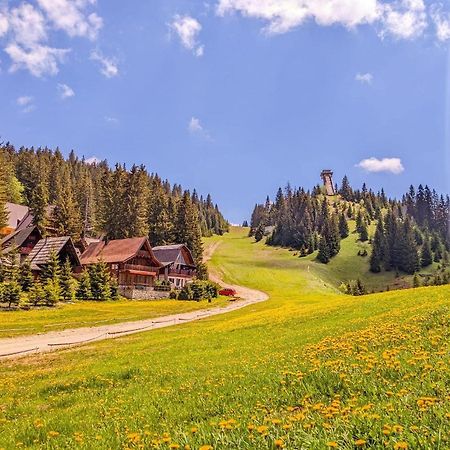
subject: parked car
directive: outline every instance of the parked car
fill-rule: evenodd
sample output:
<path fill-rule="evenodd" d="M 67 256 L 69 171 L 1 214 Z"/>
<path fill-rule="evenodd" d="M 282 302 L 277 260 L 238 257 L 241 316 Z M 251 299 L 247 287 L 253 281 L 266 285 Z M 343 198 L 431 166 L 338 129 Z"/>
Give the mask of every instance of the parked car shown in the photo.
<path fill-rule="evenodd" d="M 219 291 L 219 295 L 225 296 L 229 296 L 231 297 L 236 296 L 236 291 L 234 289 L 228 288 L 224 288 Z"/>

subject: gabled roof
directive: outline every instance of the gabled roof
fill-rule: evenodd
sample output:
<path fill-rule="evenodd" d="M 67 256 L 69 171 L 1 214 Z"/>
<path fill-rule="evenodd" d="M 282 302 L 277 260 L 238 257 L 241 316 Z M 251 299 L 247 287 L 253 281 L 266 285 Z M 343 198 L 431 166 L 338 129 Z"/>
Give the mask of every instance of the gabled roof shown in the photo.
<path fill-rule="evenodd" d="M 154 256 L 149 242 L 146 237 L 132 238 L 113 240 L 107 242 L 103 241 L 90 244 L 86 250 L 81 256 L 81 264 L 84 265 L 94 264 L 100 261 L 103 261 L 107 263 L 123 263 L 136 256 L 139 251 L 144 247 L 146 247 L 154 261 L 155 266 L 160 267 L 161 265 L 158 260 Z"/>
<path fill-rule="evenodd" d="M 36 226 L 32 226 L 21 230 L 17 230 L 4 238 L 0 241 L 0 245 L 5 253 L 14 247 L 21 247 L 31 234 L 36 231 L 40 237 L 37 239 L 41 239 L 41 234 Z"/>
<path fill-rule="evenodd" d="M 179 259 L 181 252 L 183 255 L 187 265 L 195 265 L 195 263 L 191 253 L 188 247 L 184 244 L 172 244 L 174 245 L 157 246 L 153 247 L 153 251 L 157 259 L 165 265 L 170 264 L 175 262 Z"/>
<path fill-rule="evenodd" d="M 33 225 L 34 217 L 31 211 L 27 208 L 28 210 L 24 216 L 22 218 L 19 224 L 17 224 L 17 230 L 21 230 L 29 227 Z M 46 208 L 46 216 L 51 217 L 54 211 L 55 207 L 54 205 L 47 205 Z"/>
<path fill-rule="evenodd" d="M 45 265 L 49 262 L 52 251 L 59 254 L 64 247 L 68 245 L 67 249 L 76 265 L 80 265 L 80 261 L 72 240 L 68 235 L 63 237 L 47 237 L 40 240 L 36 245 L 28 256 L 33 270 L 40 270 L 40 266 Z"/>
<path fill-rule="evenodd" d="M 17 229 L 18 224 L 24 217 L 28 213 L 29 209 L 27 206 L 7 202 L 6 207 L 8 214 L 8 227 L 13 229 Z"/>

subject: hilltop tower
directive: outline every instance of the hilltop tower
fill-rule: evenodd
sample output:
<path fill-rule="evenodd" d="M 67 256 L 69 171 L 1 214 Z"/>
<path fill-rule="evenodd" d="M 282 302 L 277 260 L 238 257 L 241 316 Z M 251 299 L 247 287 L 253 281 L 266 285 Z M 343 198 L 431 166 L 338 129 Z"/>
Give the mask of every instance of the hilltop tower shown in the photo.
<path fill-rule="evenodd" d="M 337 194 L 336 193 L 332 177 L 334 173 L 330 170 L 323 170 L 321 173 L 321 177 L 323 181 L 326 190 L 326 194 L 329 196 L 333 196 Z"/>

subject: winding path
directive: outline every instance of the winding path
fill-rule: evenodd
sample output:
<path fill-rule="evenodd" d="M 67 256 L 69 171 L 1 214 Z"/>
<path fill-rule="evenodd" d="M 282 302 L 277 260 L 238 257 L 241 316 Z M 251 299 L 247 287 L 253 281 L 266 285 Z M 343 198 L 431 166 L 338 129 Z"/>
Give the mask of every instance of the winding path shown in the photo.
<path fill-rule="evenodd" d="M 225 287 L 234 289 L 240 299 L 230 303 L 226 306 L 207 309 L 143 320 L 93 327 L 87 327 L 9 338 L 0 339 L 0 359 L 15 358 L 30 354 L 48 352 L 67 347 L 77 347 L 86 343 L 119 337 L 194 321 L 240 309 L 249 305 L 267 300 L 268 296 L 263 292 L 240 286 L 223 283 L 219 275 L 213 272 L 209 277 L 214 281 Z M 205 250 L 205 261 L 209 260 L 220 243 L 216 243 Z"/>

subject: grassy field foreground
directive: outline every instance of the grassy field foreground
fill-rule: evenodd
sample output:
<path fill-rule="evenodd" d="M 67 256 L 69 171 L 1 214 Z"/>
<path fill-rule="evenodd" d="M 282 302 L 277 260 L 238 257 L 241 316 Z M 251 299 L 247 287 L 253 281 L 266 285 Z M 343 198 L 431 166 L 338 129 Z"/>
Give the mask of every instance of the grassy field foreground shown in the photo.
<path fill-rule="evenodd" d="M 75 351 L 66 351 L 0 363 L 0 448 L 55 448 L 112 449 L 120 448 L 199 449 L 315 449 L 334 448 L 447 449 L 450 445 L 449 287 L 427 288 L 378 294 L 358 298 L 338 295 L 311 272 L 300 270 L 300 261 L 288 252 L 252 243 L 241 229 L 234 229 L 228 236 L 211 238 L 207 244 L 220 242 L 210 262 L 211 269 L 222 272 L 226 281 L 264 290 L 270 295 L 270 300 L 232 313 L 198 322 L 90 345 Z"/>

